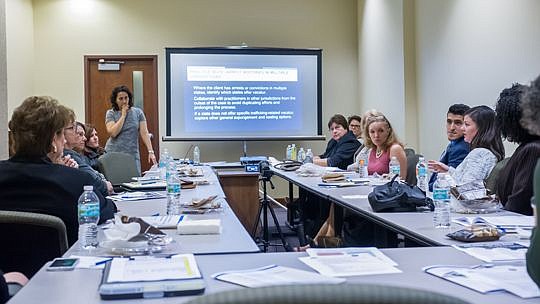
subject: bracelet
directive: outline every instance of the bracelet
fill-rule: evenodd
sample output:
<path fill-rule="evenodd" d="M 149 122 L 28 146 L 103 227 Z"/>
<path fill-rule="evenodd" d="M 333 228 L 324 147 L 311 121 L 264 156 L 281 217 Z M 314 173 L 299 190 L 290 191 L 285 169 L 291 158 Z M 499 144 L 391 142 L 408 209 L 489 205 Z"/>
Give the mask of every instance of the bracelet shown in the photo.
<path fill-rule="evenodd" d="M 148 153 L 150 154 L 154 154 L 154 151 L 153 150 L 149 150 Z"/>

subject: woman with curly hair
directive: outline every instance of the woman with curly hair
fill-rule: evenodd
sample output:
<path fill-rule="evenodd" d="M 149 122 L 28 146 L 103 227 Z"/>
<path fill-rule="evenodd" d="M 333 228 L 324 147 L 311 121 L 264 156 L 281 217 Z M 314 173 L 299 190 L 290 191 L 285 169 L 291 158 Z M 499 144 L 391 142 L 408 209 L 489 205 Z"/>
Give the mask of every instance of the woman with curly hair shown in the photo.
<path fill-rule="evenodd" d="M 141 172 L 141 168 L 139 146 L 139 136 L 148 150 L 148 163 L 152 164 L 156 164 L 156 157 L 149 136 L 146 119 L 142 109 L 133 106 L 133 95 L 127 86 L 118 86 L 113 89 L 110 98 L 111 108 L 106 113 L 105 123 L 107 132 L 110 136 L 106 144 L 105 149 L 109 152 L 121 152 L 129 154 L 135 158 L 139 173 Z"/>
<path fill-rule="evenodd" d="M 532 215 L 532 209 L 529 202 L 533 192 L 533 180 L 534 166 L 540 156 L 540 136 L 531 134 L 529 131 L 522 127 L 520 121 L 522 117 L 521 100 L 527 88 L 520 84 L 515 84 L 510 88 L 506 88 L 501 92 L 496 105 L 496 124 L 500 129 L 502 137 L 509 141 L 519 145 L 512 156 L 504 167 L 500 172 L 497 179 L 496 192 L 506 210 L 512 211 L 526 215 Z"/>

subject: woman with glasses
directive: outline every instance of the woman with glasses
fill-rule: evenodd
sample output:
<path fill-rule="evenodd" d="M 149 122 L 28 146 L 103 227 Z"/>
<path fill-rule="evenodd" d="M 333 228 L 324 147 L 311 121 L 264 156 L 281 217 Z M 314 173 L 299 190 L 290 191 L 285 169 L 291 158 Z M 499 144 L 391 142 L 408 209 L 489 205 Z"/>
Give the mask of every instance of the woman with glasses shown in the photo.
<path fill-rule="evenodd" d="M 68 167 L 63 156 L 64 146 L 66 141 L 64 133 L 69 128 L 74 128 L 75 116 L 72 110 L 60 105 L 54 98 L 33 96 L 28 98 L 18 107 L 14 110 L 9 125 L 14 141 L 14 154 L 10 159 L 0 161 L 0 210 L 23 211 L 53 215 L 62 219 L 66 226 L 69 245 L 73 245 L 78 238 L 78 224 L 77 201 L 82 192 L 85 185 L 93 185 L 94 181 L 90 175 L 75 168 Z M 106 200 L 102 194 L 95 191 L 100 201 L 100 223 L 112 218 L 115 210 L 114 204 Z"/>
<path fill-rule="evenodd" d="M 352 116 L 348 117 L 348 121 L 349 129 L 353 132 L 354 136 L 358 139 L 361 144 L 363 143 L 362 134 L 362 123 L 361 125 L 362 120 L 360 116 L 356 115 L 350 115 Z"/>

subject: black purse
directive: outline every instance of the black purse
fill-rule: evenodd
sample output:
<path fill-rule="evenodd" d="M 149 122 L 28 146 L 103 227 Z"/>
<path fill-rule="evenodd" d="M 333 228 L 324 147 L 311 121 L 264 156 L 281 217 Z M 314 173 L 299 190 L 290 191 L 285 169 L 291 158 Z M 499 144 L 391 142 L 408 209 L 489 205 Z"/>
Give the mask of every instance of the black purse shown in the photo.
<path fill-rule="evenodd" d="M 414 186 L 405 183 L 401 183 L 395 180 L 399 175 L 395 175 L 389 183 L 374 187 L 372 192 L 368 196 L 368 200 L 372 208 L 376 212 L 416 212 L 418 207 L 428 207 L 432 212 L 434 209 L 434 205 L 432 199 L 426 197 L 425 193 L 421 189 L 414 185 Z"/>

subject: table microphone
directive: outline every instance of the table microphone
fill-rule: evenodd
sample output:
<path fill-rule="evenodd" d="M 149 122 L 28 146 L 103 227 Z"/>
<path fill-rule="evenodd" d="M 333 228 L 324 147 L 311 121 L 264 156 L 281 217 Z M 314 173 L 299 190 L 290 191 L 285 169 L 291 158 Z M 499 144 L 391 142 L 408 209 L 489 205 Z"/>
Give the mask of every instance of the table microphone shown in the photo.
<path fill-rule="evenodd" d="M 189 162 L 190 161 L 186 160 L 186 158 L 191 150 L 194 146 L 192 143 L 187 150 L 182 160 L 182 163 L 189 164 Z"/>

